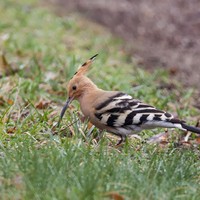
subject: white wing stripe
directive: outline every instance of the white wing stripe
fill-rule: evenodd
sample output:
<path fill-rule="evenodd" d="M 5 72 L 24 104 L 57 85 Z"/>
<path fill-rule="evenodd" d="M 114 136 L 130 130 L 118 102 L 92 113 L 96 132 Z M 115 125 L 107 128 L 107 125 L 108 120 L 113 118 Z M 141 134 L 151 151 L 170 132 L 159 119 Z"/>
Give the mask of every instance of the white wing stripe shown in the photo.
<path fill-rule="evenodd" d="M 115 97 L 114 99 L 121 100 L 128 99 L 132 99 L 132 96 L 126 94 L 124 95 L 119 97 Z"/>
<path fill-rule="evenodd" d="M 148 121 L 154 120 L 153 119 L 155 115 L 151 113 L 150 115 L 149 113 L 149 116 L 147 118 Z"/>
<path fill-rule="evenodd" d="M 143 114 L 139 113 L 140 114 L 136 114 L 133 118 L 133 124 L 141 123 L 140 122 L 140 118 L 141 118 Z"/>

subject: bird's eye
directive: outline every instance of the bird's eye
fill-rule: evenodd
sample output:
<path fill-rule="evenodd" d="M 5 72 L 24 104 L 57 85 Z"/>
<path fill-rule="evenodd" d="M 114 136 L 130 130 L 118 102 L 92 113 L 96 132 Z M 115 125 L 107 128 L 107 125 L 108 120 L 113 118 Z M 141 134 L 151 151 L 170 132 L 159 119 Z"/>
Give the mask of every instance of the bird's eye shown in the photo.
<path fill-rule="evenodd" d="M 74 90 L 78 89 L 77 88 L 75 85 L 71 88 Z"/>

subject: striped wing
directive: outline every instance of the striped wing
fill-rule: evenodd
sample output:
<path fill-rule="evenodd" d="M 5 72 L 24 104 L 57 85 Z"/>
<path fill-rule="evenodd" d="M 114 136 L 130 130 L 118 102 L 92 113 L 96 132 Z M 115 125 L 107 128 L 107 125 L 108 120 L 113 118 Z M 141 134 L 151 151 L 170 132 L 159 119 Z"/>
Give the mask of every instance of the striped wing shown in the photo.
<path fill-rule="evenodd" d="M 146 123 L 147 122 L 154 121 L 159 122 L 157 121 L 163 122 L 161 121 L 168 122 L 172 122 L 173 118 L 174 117 L 170 114 L 166 112 L 159 110 L 154 107 L 147 104 L 141 102 L 141 101 L 134 99 L 130 96 L 126 94 L 120 92 L 113 96 L 112 96 L 102 103 L 96 107 L 95 117 L 99 119 L 98 120 L 105 125 L 113 127 L 123 127 L 132 125 L 136 125 L 139 126 Z"/>

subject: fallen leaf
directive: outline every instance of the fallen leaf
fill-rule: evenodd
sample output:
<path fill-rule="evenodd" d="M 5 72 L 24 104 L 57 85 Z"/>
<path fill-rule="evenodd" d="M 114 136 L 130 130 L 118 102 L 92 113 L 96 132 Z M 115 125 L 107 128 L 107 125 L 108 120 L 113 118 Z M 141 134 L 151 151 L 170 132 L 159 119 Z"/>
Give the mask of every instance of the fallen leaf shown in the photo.
<path fill-rule="evenodd" d="M 11 127 L 7 129 L 7 134 L 12 134 L 16 131 L 16 127 Z"/>
<path fill-rule="evenodd" d="M 192 146 L 191 142 L 187 141 L 183 141 L 183 140 L 179 142 L 183 147 L 187 147 L 188 149 L 188 147 L 192 147 Z"/>
<path fill-rule="evenodd" d="M 0 106 L 4 106 L 6 103 L 7 101 L 7 104 L 12 105 L 14 104 L 13 100 L 9 99 L 6 100 L 3 96 L 0 96 Z"/>
<path fill-rule="evenodd" d="M 196 139 L 196 143 L 199 144 L 200 144 L 200 137 L 197 137 Z"/>
<path fill-rule="evenodd" d="M 9 99 L 8 98 L 7 102 L 9 105 L 13 105 L 14 104 L 13 100 Z"/>
<path fill-rule="evenodd" d="M 36 103 L 35 107 L 38 109 L 45 109 L 50 105 L 51 101 L 47 100 L 41 100 L 37 103 Z"/>
<path fill-rule="evenodd" d="M 116 192 L 109 192 L 105 194 L 105 196 L 111 198 L 109 199 L 118 200 L 124 200 L 125 198 L 123 196 Z"/>

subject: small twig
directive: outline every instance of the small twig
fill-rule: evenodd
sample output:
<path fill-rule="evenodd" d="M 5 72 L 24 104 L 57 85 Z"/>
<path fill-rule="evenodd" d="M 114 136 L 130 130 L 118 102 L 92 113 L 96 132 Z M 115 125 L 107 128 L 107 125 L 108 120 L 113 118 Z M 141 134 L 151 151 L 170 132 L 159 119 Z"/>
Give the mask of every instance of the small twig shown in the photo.
<path fill-rule="evenodd" d="M 57 127 L 59 128 L 60 131 L 64 130 L 68 128 L 80 120 L 78 119 L 74 121 L 70 124 L 69 125 L 62 129 L 60 129 L 61 128 L 56 125 L 58 124 L 58 123 L 54 125 L 52 125 L 54 126 L 50 129 L 53 130 Z M 54 134 L 56 134 L 55 131 Z"/>

